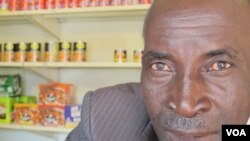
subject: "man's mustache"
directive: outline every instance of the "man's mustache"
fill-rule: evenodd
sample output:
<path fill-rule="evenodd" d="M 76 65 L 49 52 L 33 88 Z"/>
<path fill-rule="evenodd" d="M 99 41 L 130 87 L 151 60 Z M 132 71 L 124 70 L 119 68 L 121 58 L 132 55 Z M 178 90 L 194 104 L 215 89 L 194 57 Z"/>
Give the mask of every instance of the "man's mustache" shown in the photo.
<path fill-rule="evenodd" d="M 185 130 L 200 129 L 204 127 L 204 125 L 202 121 L 199 116 L 189 118 L 174 114 L 175 115 L 168 115 L 166 120 L 165 121 L 165 126 L 168 128 L 182 129 Z"/>

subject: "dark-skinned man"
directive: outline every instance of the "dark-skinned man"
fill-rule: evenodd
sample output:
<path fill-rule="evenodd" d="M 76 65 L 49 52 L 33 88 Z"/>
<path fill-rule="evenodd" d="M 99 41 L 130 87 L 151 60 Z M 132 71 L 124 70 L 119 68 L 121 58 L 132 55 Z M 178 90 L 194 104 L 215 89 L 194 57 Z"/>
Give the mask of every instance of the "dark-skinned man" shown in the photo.
<path fill-rule="evenodd" d="M 123 84 L 101 89 L 87 94 L 84 99 L 82 109 L 82 122 L 69 135 L 67 140 L 76 141 L 221 141 L 221 126 L 224 124 L 246 124 L 250 115 L 250 77 L 249 73 L 250 67 L 250 1 L 246 0 L 156 0 L 152 5 L 147 15 L 144 26 L 144 43 L 145 45 L 142 65 L 141 82 L 138 84 L 133 83 Z"/>

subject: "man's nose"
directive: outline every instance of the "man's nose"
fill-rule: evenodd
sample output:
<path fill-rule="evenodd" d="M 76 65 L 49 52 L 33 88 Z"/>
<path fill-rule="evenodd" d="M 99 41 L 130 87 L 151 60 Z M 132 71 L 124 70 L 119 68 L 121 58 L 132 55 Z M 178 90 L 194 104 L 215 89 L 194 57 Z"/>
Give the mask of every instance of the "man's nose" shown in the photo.
<path fill-rule="evenodd" d="M 196 79 L 191 79 L 190 77 L 186 77 L 182 79 L 181 82 L 178 82 L 178 85 L 173 86 L 175 87 L 174 93 L 172 93 L 168 102 L 168 105 L 170 109 L 175 111 L 176 113 L 185 117 L 193 117 L 197 115 L 198 114 L 200 114 L 210 110 L 211 106 L 211 102 L 208 97 L 207 94 L 208 94 L 207 89 L 204 83 Z"/>

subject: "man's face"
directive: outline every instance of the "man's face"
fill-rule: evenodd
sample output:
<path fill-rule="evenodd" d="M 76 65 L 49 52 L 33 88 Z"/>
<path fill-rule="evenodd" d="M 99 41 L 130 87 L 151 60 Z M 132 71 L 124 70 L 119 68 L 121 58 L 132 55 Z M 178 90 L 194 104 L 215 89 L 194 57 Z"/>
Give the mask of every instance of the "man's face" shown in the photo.
<path fill-rule="evenodd" d="M 207 2 L 198 0 L 182 0 L 176 1 L 158 0 L 154 5 L 149 14 L 148 20 L 145 24 L 144 36 L 145 44 L 141 82 L 143 89 L 144 98 L 153 126 L 160 141 L 217 141 L 221 140 L 221 124 L 245 124 L 250 115 L 250 76 L 249 72 L 250 68 L 250 15 L 248 15 L 250 7 L 245 1 L 236 2 L 225 0 L 211 0 Z"/>

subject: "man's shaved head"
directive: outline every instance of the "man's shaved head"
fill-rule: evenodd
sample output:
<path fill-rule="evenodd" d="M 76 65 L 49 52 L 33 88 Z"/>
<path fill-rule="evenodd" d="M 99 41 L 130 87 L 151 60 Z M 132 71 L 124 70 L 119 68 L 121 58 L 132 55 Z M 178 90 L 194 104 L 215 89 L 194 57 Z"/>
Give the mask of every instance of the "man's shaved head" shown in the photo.
<path fill-rule="evenodd" d="M 144 24 L 144 43 L 145 43 L 141 81 L 143 90 L 144 98 L 153 126 L 160 141 L 217 141 L 221 140 L 221 124 L 245 124 L 250 116 L 250 77 L 249 73 L 250 67 L 250 0 L 244 0 L 155 0 L 149 11 Z"/>

